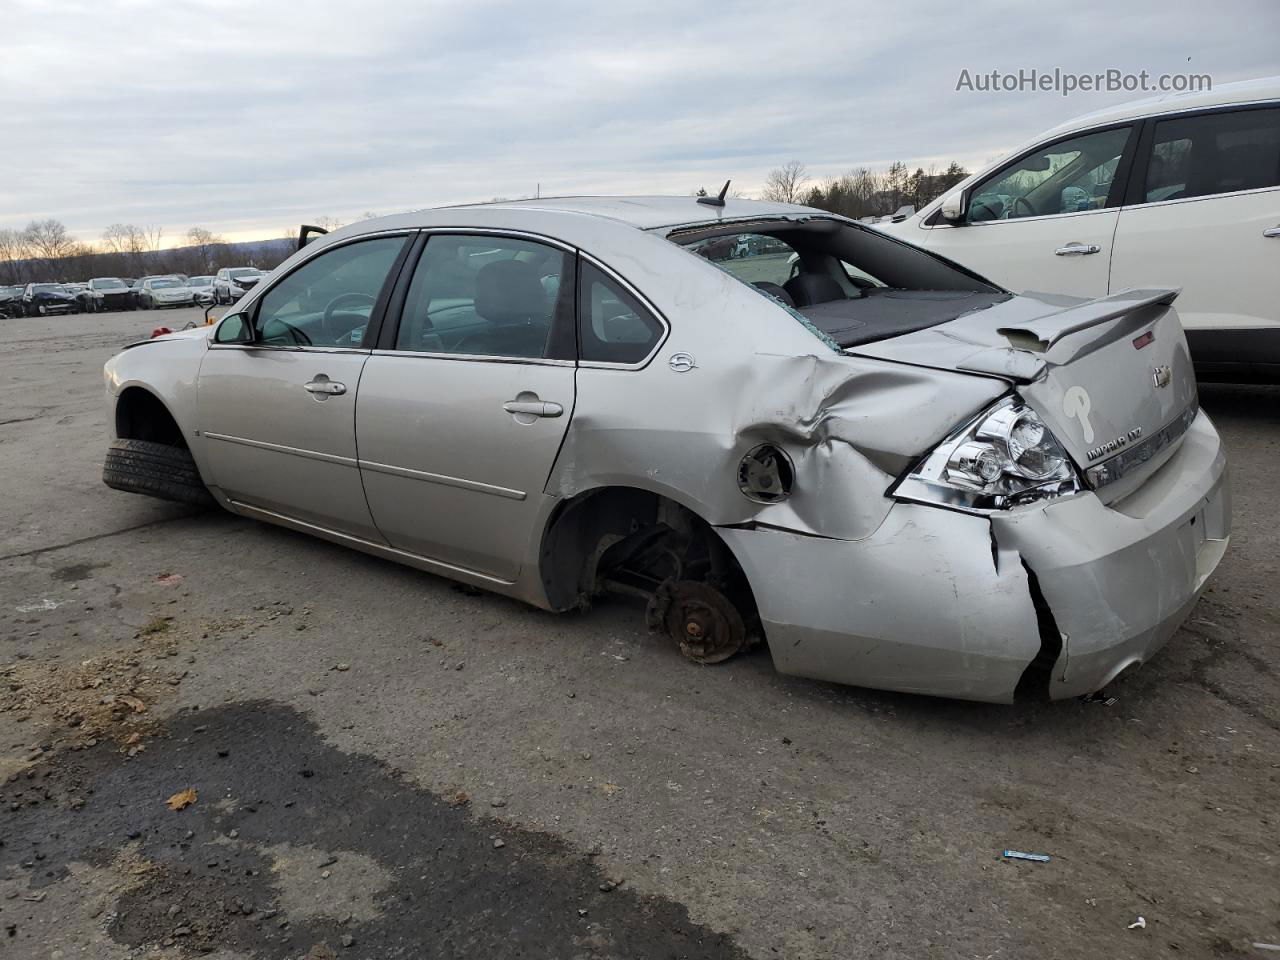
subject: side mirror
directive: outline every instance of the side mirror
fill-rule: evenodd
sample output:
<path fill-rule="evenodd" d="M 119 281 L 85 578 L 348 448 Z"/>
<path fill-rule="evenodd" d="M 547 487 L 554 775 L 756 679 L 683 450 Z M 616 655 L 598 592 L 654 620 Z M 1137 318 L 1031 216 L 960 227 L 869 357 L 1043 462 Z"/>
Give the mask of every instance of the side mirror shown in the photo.
<path fill-rule="evenodd" d="M 891 215 L 890 222 L 895 223 L 899 223 L 904 221 L 915 213 L 916 207 L 912 204 L 907 204 L 900 207 Z"/>
<path fill-rule="evenodd" d="M 960 224 L 965 221 L 965 217 L 968 197 L 966 191 L 959 191 L 945 198 L 942 203 L 940 209 L 941 216 L 943 220 L 954 225 Z"/>
<path fill-rule="evenodd" d="M 253 332 L 249 319 L 244 313 L 228 314 L 222 319 L 214 333 L 214 342 L 218 344 L 247 344 L 252 342 Z"/>

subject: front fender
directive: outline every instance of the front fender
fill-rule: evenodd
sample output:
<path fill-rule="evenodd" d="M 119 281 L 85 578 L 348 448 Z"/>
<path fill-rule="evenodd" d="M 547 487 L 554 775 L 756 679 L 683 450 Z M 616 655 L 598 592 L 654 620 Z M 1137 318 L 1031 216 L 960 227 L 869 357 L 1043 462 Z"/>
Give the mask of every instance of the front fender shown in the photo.
<path fill-rule="evenodd" d="M 203 446 L 199 433 L 197 390 L 199 370 L 208 345 L 209 327 L 196 329 L 130 345 L 110 359 L 103 368 L 107 397 L 108 428 L 113 439 L 116 434 L 116 405 L 119 398 L 128 388 L 141 388 L 152 394 L 164 405 L 180 428 L 184 438 L 203 475 L 205 471 Z"/>

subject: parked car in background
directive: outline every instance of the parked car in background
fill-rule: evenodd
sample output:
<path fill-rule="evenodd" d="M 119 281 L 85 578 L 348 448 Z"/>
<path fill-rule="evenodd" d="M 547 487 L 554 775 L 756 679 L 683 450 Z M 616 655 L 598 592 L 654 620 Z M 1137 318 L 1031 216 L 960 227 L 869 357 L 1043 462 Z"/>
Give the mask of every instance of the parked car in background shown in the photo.
<path fill-rule="evenodd" d="M 146 275 L 131 282 L 129 292 L 129 300 L 133 308 L 138 309 L 143 309 L 140 299 L 140 295 L 143 291 L 144 285 L 149 280 L 165 278 L 171 278 L 175 275 Z"/>
<path fill-rule="evenodd" d="M 139 309 L 156 309 L 173 307 L 192 306 L 195 301 L 194 293 L 179 276 L 165 276 L 145 279 L 142 283 L 137 295 Z"/>
<path fill-rule="evenodd" d="M 23 287 L 19 285 L 12 286 L 0 286 L 0 317 L 14 318 L 22 315 L 22 303 Z"/>
<path fill-rule="evenodd" d="M 223 507 L 555 610 L 579 609 L 607 590 L 647 598 L 646 619 L 696 663 L 716 663 L 764 639 L 779 671 L 826 680 L 978 700 L 1057 699 L 1090 693 L 1152 658 L 1188 615 L 1227 547 L 1231 505 L 1222 443 L 1199 402 L 1172 289 L 1129 292 L 1086 302 L 1018 296 L 943 258 L 831 213 L 806 207 L 727 198 L 711 209 L 689 198 L 559 198 L 431 210 L 354 224 L 304 246 L 217 323 L 138 342 L 109 360 L 104 372 L 116 435 L 107 453 L 103 480 L 119 489 Z M 714 240 L 744 236 L 766 254 L 711 263 L 701 254 Z"/>
<path fill-rule="evenodd" d="M 1280 380 L 1280 78 L 1216 85 L 1211 92 L 1166 96 L 1099 111 L 1052 129 L 963 182 L 909 218 L 880 228 L 977 270 L 1016 291 L 1041 291 L 1093 298 L 1126 288 L 1163 286 L 1181 288 L 1178 307 L 1198 373 L 1208 378 Z"/>
<path fill-rule="evenodd" d="M 122 279 L 110 277 L 91 278 L 84 290 L 78 296 L 83 311 L 90 312 L 113 311 L 132 309 L 129 287 Z"/>
<path fill-rule="evenodd" d="M 69 313 L 77 311 L 76 299 L 61 283 L 28 283 L 25 288 L 22 296 L 23 312 L 27 317 Z"/>
<path fill-rule="evenodd" d="M 233 303 L 258 284 L 266 275 L 263 271 L 250 267 L 241 267 L 237 268 L 222 268 L 217 272 L 214 282 L 215 301 L 220 304 L 225 303 Z"/>
<path fill-rule="evenodd" d="M 215 303 L 214 282 L 214 276 L 195 276 L 188 279 L 187 284 L 192 290 L 197 304 L 206 305 Z"/>

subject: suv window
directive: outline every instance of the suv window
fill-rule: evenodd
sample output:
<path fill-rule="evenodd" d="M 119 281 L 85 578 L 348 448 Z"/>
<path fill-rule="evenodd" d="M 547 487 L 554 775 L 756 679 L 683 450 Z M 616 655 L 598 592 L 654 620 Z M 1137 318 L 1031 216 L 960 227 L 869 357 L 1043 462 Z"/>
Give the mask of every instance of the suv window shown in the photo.
<path fill-rule="evenodd" d="M 580 352 L 581 360 L 630 364 L 643 361 L 662 337 L 664 328 L 656 318 L 620 285 L 592 263 L 584 261 L 580 265 L 578 303 Z"/>
<path fill-rule="evenodd" d="M 1132 133 L 1132 126 L 1091 133 L 1057 142 L 1014 161 L 971 189 L 967 217 L 970 223 L 1095 210 L 1105 206 L 1121 156 Z"/>
<path fill-rule="evenodd" d="M 411 281 L 397 335 L 396 349 L 441 354 L 519 358 L 541 358 L 549 356 L 554 320 L 572 299 L 572 283 L 561 284 L 561 278 L 572 278 L 572 261 L 565 252 L 541 243 L 516 238 L 464 235 L 434 235 L 428 240 Z"/>
<path fill-rule="evenodd" d="M 1218 113 L 1159 121 L 1156 125 L 1143 193 L 1145 202 L 1187 198 L 1280 185 L 1280 109 L 1257 109 Z"/>
<path fill-rule="evenodd" d="M 407 239 L 398 236 L 376 238 L 342 245 L 319 255 L 288 275 L 262 297 L 255 318 L 256 340 L 265 345 L 359 347 L 376 301 L 391 268 Z"/>

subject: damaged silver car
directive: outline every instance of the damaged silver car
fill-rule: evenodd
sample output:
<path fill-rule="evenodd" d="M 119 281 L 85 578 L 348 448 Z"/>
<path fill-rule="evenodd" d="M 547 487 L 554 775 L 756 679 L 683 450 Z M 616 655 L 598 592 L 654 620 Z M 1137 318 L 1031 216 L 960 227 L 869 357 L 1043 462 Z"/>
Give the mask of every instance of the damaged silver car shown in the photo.
<path fill-rule="evenodd" d="M 437 209 L 356 224 L 308 243 L 213 326 L 168 334 L 124 349 L 104 369 L 115 437 L 106 456 L 105 482 L 120 489 L 223 507 L 555 610 L 578 609 L 608 590 L 644 597 L 648 619 L 696 663 L 715 663 L 762 641 L 780 672 L 877 688 L 998 702 L 1086 695 L 1152 657 L 1188 614 L 1227 547 L 1230 509 L 1224 450 L 1199 401 L 1172 290 L 1129 291 L 1094 301 L 1012 294 L 958 265 L 855 222 L 811 208 L 712 197 L 542 200 Z"/>

